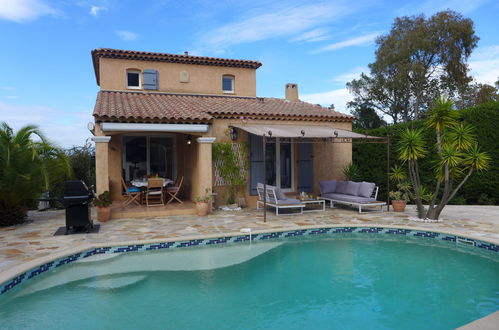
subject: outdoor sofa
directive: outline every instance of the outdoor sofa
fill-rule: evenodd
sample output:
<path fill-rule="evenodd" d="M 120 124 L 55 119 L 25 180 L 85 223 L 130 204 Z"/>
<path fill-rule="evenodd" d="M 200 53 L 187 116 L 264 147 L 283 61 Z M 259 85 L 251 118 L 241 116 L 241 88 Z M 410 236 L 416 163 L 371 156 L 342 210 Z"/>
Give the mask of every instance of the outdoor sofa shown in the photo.
<path fill-rule="evenodd" d="M 321 198 L 330 202 L 330 208 L 334 207 L 334 204 L 341 204 L 353 206 L 357 206 L 359 213 L 362 213 L 362 207 L 368 206 L 371 207 L 380 207 L 380 213 L 383 207 L 387 203 L 376 200 L 378 193 L 379 187 L 373 183 L 367 182 L 339 181 L 333 180 L 328 181 L 323 181 L 319 182 L 321 194 Z"/>
<path fill-rule="evenodd" d="M 276 211 L 276 215 L 279 215 L 279 209 L 299 209 L 301 213 L 293 213 L 296 214 L 303 214 L 303 209 L 305 206 L 300 200 L 286 197 L 284 193 L 278 188 L 274 186 L 268 185 L 266 187 L 266 202 L 267 206 L 274 207 Z M 257 202 L 257 209 L 260 209 L 260 206 L 263 206 L 264 202 L 264 185 L 258 182 L 257 187 L 258 196 L 259 198 Z"/>

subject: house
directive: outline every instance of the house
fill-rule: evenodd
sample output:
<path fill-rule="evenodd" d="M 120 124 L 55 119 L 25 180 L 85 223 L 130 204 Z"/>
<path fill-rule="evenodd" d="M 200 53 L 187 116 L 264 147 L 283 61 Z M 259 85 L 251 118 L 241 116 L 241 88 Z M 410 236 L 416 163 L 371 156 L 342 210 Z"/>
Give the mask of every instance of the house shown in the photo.
<path fill-rule="evenodd" d="M 351 131 L 353 117 L 316 105 L 300 101 L 297 84 L 286 84 L 283 99 L 256 97 L 256 71 L 262 64 L 257 61 L 194 56 L 187 53 L 180 55 L 160 53 L 99 48 L 91 51 L 96 80 L 100 87 L 93 114 L 96 123 L 91 124 L 96 145 L 96 187 L 98 193 L 109 190 L 114 201 L 121 198 L 121 177 L 128 181 L 137 177 L 154 174 L 174 180 L 183 175 L 185 180 L 181 198 L 193 200 L 208 188 L 221 191 L 225 188 L 216 186 L 212 156 L 212 144 L 216 141 L 223 141 L 233 138 L 235 143 L 249 143 L 249 165 L 248 182 L 245 192 L 248 205 L 256 205 L 256 183 L 263 180 L 262 136 L 253 135 L 248 127 L 263 125 L 276 125 L 285 129 L 308 126 L 327 127 L 342 130 Z M 351 143 L 292 143 L 287 138 L 274 138 L 274 143 L 267 144 L 267 183 L 279 186 L 286 192 L 310 191 L 318 192 L 318 181 L 342 177 L 342 168 L 351 161 Z M 226 133 L 235 126 L 232 137 Z M 218 203 L 223 202 L 219 193 Z"/>

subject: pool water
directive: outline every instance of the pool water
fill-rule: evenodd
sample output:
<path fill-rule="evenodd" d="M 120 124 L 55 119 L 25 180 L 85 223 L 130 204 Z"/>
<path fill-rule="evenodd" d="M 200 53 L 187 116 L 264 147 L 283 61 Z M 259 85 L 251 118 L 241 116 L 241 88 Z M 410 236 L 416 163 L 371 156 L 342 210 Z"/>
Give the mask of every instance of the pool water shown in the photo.
<path fill-rule="evenodd" d="M 151 253 L 134 253 L 113 258 L 65 266 L 32 282 L 17 292 L 10 292 L 0 299 L 0 328 L 129 329 L 145 328 L 152 329 L 238 329 L 305 329 L 383 329 L 419 329 L 423 328 L 448 329 L 460 326 L 484 316 L 499 309 L 499 258 L 446 247 L 413 242 L 363 238 L 333 239 L 322 239 L 243 244 L 233 247 L 213 247 L 178 249 Z M 148 271 L 136 271 L 137 267 Z"/>

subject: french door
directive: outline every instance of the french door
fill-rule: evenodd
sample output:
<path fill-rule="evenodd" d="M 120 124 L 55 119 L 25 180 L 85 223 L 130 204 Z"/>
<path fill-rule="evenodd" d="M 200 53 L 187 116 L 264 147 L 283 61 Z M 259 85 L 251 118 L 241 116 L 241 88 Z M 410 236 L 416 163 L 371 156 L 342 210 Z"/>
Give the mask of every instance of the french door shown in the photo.
<path fill-rule="evenodd" d="M 293 191 L 293 172 L 294 168 L 292 159 L 294 154 L 291 142 L 287 139 L 281 139 L 277 138 L 275 143 L 268 143 L 266 146 L 266 182 L 267 184 L 279 187 L 285 192 L 289 192 Z"/>

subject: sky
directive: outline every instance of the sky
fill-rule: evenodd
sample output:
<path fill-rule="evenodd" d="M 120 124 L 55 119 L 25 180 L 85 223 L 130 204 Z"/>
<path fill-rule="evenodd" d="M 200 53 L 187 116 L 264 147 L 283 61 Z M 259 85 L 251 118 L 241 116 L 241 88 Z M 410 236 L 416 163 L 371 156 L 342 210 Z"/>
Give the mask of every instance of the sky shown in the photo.
<path fill-rule="evenodd" d="M 480 40 L 469 61 L 470 72 L 477 82 L 493 84 L 499 78 L 499 2 L 495 0 L 422 0 L 410 1 L 360 0 L 356 1 L 252 0 L 144 0 L 140 1 L 124 0 L 0 0 L 0 121 L 5 121 L 15 129 L 28 124 L 38 125 L 50 140 L 64 148 L 83 144 L 91 136 L 86 127 L 93 119 L 91 115 L 99 88 L 95 80 L 90 51 L 98 47 L 183 54 L 184 50 L 196 55 L 255 60 L 262 62 L 263 66 L 257 70 L 257 95 L 261 97 L 284 97 L 285 83 L 298 83 L 301 100 L 326 106 L 334 103 L 336 110 L 347 113 L 346 104 L 352 98 L 345 86 L 346 82 L 356 78 L 374 61 L 374 41 L 377 36 L 388 33 L 396 17 L 423 14 L 429 16 L 441 10 L 451 9 L 474 21 L 476 34 Z"/>

